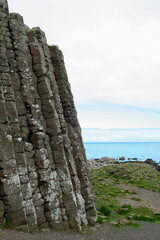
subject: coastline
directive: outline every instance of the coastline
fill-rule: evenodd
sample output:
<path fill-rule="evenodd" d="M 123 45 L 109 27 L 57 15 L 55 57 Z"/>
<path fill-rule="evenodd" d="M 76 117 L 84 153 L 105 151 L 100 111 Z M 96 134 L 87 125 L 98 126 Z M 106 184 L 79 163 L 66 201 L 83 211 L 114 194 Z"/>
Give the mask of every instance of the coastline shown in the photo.
<path fill-rule="evenodd" d="M 160 160 L 160 143 L 158 142 L 84 142 L 84 146 L 86 150 L 86 154 L 88 159 L 97 159 L 101 158 L 105 156 L 112 158 L 118 159 L 124 156 L 126 160 L 129 160 L 136 159 L 139 161 L 145 161 L 147 158 L 152 159 L 158 163 Z M 133 159 L 128 159 L 131 158 Z"/>
<path fill-rule="evenodd" d="M 114 158 L 104 157 L 96 159 L 88 159 L 87 162 L 89 170 L 96 169 L 98 169 L 109 165 L 120 164 L 128 164 L 126 163 L 132 164 L 136 164 L 134 163 L 149 165 L 147 166 L 151 167 L 156 170 L 160 172 L 160 165 L 151 159 L 149 159 L 149 158 L 144 161 L 137 161 L 139 160 L 131 161 L 119 160 Z"/>

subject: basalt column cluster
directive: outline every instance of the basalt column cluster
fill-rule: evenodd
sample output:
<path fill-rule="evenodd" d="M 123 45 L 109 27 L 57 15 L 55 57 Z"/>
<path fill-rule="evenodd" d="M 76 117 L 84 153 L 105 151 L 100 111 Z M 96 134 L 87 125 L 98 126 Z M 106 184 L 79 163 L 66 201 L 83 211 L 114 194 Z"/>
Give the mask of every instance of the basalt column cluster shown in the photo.
<path fill-rule="evenodd" d="M 93 195 L 88 173 L 85 151 L 83 146 L 80 127 L 77 119 L 77 115 L 64 63 L 62 52 L 56 46 L 48 46 L 44 32 L 37 28 L 30 29 L 23 23 L 23 19 L 19 14 L 13 13 L 9 14 L 8 9 L 8 5 L 6 0 L 0 0 L 0 224 L 4 224 L 5 221 L 11 221 L 16 228 L 26 231 L 37 231 L 42 228 L 49 227 L 56 229 L 81 228 L 81 226 L 96 222 L 96 213 L 94 205 Z"/>

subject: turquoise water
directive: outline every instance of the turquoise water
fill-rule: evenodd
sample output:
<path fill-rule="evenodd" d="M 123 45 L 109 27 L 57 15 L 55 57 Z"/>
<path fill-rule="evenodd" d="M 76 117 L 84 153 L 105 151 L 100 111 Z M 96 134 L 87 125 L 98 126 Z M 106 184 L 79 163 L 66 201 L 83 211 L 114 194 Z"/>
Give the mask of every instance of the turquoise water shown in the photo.
<path fill-rule="evenodd" d="M 156 142 L 157 143 L 150 142 L 152 143 L 147 143 L 139 142 L 141 143 L 131 142 L 132 143 L 127 142 L 111 143 L 107 142 L 107 143 L 102 142 L 104 143 L 96 142 L 98 143 L 84 143 L 85 148 L 86 150 L 86 154 L 88 159 L 96 158 L 100 158 L 105 156 L 109 157 L 118 158 L 124 156 L 128 161 L 128 158 L 138 158 L 138 160 L 145 160 L 148 158 L 150 158 L 156 161 L 156 162 L 160 162 L 160 143 Z"/>

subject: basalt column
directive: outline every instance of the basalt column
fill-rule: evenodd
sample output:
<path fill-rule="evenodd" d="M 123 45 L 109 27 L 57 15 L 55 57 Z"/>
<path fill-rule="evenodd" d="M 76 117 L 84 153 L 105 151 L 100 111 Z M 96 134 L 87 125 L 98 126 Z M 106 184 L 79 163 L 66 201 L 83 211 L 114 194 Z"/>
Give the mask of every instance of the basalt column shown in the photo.
<path fill-rule="evenodd" d="M 68 79 L 67 73 L 65 68 L 64 59 L 62 52 L 55 46 L 51 46 L 50 49 L 52 61 L 54 67 L 55 73 L 55 77 L 58 85 L 60 97 L 63 109 L 64 116 L 65 122 L 66 120 L 68 136 L 71 142 L 71 145 L 73 149 L 73 152 L 72 152 L 75 163 L 75 164 L 77 171 L 78 177 L 81 183 L 81 190 L 86 204 L 86 208 L 87 218 L 91 220 L 94 214 L 95 212 L 92 191 L 89 178 L 86 159 L 85 151 L 82 140 L 80 126 L 77 118 L 77 114 L 74 103 L 73 97 Z M 94 217 L 93 219 L 94 222 Z"/>
<path fill-rule="evenodd" d="M 0 224 L 10 220 L 16 228 L 26 231 L 37 231 L 42 228 L 49 227 L 56 229 L 61 229 L 76 228 L 81 229 L 81 225 L 85 225 L 96 222 L 96 213 L 94 205 L 93 195 L 87 168 L 85 152 L 82 141 L 80 127 L 79 125 L 71 91 L 67 76 L 61 51 L 56 47 L 50 47 L 48 46 L 44 32 L 37 28 L 29 29 L 23 22 L 23 18 L 18 14 L 13 13 L 9 14 L 7 0 L 1 0 L 0 3 Z"/>

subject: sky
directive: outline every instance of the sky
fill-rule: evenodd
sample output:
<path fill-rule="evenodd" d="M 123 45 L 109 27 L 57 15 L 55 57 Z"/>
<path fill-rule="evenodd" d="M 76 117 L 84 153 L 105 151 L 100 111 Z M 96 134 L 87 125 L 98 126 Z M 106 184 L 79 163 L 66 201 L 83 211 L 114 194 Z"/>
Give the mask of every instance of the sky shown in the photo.
<path fill-rule="evenodd" d="M 142 139 L 148 141 L 160 141 L 160 108 L 160 21 L 160 0 L 80 0 L 82 1 L 70 0 L 8 0 L 10 12 L 17 12 L 24 16 L 24 21 L 30 28 L 39 26 L 46 34 L 49 45 L 58 45 L 64 54 L 66 67 L 74 98 L 83 135 L 84 140 L 97 141 L 101 138 L 101 134 L 92 129 L 101 129 L 103 137 L 103 141 L 120 141 L 119 135 L 114 133 L 116 128 L 121 132 L 123 141 L 142 141 Z M 147 136 L 146 131 L 149 131 L 149 139 Z M 108 129 L 112 129 L 109 135 Z M 129 129 L 135 129 L 131 132 Z"/>

